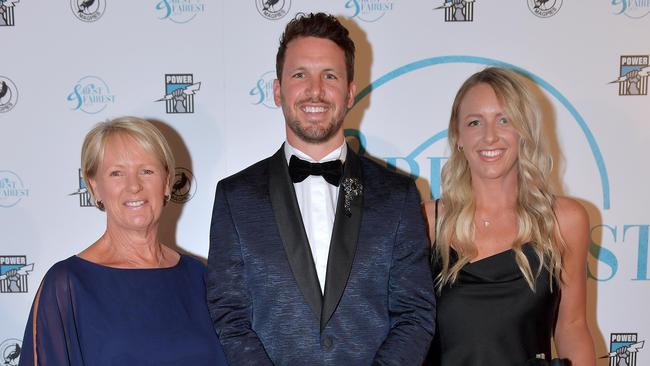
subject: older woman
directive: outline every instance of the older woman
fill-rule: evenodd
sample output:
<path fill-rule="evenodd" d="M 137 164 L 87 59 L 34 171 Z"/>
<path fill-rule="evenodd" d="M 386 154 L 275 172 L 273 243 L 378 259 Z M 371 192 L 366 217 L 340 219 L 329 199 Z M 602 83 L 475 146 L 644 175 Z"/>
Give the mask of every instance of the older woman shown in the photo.
<path fill-rule="evenodd" d="M 540 111 L 529 89 L 516 73 L 506 69 L 491 67 L 473 75 L 462 85 L 454 100 L 448 131 L 448 139 L 452 153 L 442 172 L 442 199 L 425 205 L 433 246 L 434 275 L 436 280 L 438 329 L 432 352 L 440 365 L 520 365 L 540 359 L 550 360 L 553 335 L 559 356 L 570 360 L 573 366 L 595 364 L 593 343 L 586 322 L 586 257 L 589 227 L 586 210 L 573 199 L 552 195 L 548 180 L 552 163 L 541 136 Z"/>
<path fill-rule="evenodd" d="M 106 212 L 107 224 L 105 232 L 97 241 L 77 255 L 57 263 L 47 273 L 36 296 L 25 332 L 20 365 L 226 365 L 225 357 L 212 325 L 205 300 L 204 265 L 195 259 L 179 254 L 159 242 L 157 232 L 162 209 L 169 199 L 171 182 L 174 172 L 174 158 L 163 135 L 149 122 L 131 116 L 99 124 L 88 133 L 83 144 L 81 162 L 83 175 L 99 209 Z"/>

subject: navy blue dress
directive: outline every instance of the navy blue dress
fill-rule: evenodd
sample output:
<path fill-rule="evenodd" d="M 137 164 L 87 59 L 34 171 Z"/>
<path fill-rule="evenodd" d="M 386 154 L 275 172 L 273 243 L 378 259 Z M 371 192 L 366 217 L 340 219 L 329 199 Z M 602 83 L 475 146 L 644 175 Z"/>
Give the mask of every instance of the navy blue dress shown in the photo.
<path fill-rule="evenodd" d="M 74 256 L 55 264 L 48 272 L 43 281 L 40 294 L 31 310 L 23 341 L 23 348 L 19 365 L 35 365 L 33 357 L 38 356 L 38 364 L 51 366 L 60 365 L 87 365 L 92 366 L 115 365 L 205 365 L 218 366 L 227 365 L 226 359 L 212 324 L 206 302 L 204 278 L 205 265 L 192 258 L 183 255 L 174 267 L 159 269 L 118 269 L 97 264 Z M 37 315 L 33 312 L 37 304 Z"/>

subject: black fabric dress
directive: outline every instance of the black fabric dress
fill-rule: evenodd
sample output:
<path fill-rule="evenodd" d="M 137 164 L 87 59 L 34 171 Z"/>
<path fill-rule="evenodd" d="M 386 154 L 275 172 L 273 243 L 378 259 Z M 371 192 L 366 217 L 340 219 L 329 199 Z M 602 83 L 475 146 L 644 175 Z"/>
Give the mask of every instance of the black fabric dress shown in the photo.
<path fill-rule="evenodd" d="M 514 251 L 508 250 L 463 266 L 455 284 L 443 288 L 437 298 L 437 328 L 427 365 L 460 365 L 464 366 L 493 365 L 503 366 L 525 365 L 528 360 L 533 360 L 542 353 L 547 361 L 551 359 L 551 349 L 550 344 L 560 298 L 560 289 L 556 285 L 551 292 L 549 272 L 543 269 L 536 280 L 536 292 L 531 290 L 516 263 Z M 534 274 L 540 263 L 531 245 L 525 244 L 522 249 L 529 261 Z M 434 276 L 437 275 L 437 267 L 434 263 Z"/>

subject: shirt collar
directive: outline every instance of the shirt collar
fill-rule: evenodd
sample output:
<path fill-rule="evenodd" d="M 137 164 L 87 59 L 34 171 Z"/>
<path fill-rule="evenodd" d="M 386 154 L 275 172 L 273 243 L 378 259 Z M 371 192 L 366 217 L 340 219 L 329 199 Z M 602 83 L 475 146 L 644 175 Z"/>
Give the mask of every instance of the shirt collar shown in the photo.
<path fill-rule="evenodd" d="M 295 155 L 301 159 L 306 161 L 313 162 L 324 162 L 336 160 L 340 160 L 344 163 L 347 153 L 347 145 L 345 141 L 337 148 L 332 151 L 320 160 L 316 161 L 305 153 L 294 147 L 290 145 L 288 141 L 285 141 L 284 148 L 285 157 L 288 164 L 292 155 Z"/>

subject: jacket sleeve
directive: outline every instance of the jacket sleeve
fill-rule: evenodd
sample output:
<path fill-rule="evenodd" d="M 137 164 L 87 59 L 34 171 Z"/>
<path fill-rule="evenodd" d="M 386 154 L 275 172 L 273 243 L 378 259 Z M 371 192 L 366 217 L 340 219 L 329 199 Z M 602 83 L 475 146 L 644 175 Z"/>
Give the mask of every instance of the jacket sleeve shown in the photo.
<path fill-rule="evenodd" d="M 429 263 L 429 249 L 423 217 L 420 208 L 420 197 L 414 182 L 410 181 L 406 194 L 400 221 L 396 232 L 389 278 L 389 287 L 388 304 L 391 329 L 376 354 L 372 365 L 421 365 L 428 351 L 435 329 L 435 301 L 431 270 Z"/>
<path fill-rule="evenodd" d="M 247 281 L 245 271 L 245 264 L 235 222 L 232 216 L 230 203 L 226 191 L 225 184 L 222 180 L 217 186 L 210 230 L 210 243 L 206 284 L 208 305 L 214 325 L 227 357 L 230 366 L 249 365 L 273 365 L 270 360 L 259 338 L 252 328 L 252 303 L 247 286 Z"/>

